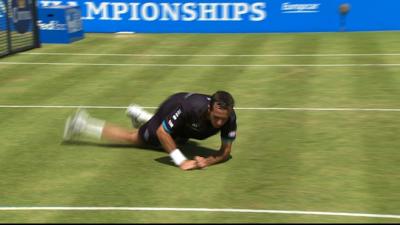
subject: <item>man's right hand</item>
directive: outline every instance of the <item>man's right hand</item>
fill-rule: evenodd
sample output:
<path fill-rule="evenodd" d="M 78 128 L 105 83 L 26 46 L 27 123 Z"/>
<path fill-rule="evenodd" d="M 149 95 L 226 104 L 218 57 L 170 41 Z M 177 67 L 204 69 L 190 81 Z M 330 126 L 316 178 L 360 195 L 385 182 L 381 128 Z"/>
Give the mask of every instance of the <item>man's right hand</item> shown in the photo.
<path fill-rule="evenodd" d="M 185 160 L 179 167 L 183 170 L 190 170 L 198 168 L 197 161 L 195 160 Z"/>

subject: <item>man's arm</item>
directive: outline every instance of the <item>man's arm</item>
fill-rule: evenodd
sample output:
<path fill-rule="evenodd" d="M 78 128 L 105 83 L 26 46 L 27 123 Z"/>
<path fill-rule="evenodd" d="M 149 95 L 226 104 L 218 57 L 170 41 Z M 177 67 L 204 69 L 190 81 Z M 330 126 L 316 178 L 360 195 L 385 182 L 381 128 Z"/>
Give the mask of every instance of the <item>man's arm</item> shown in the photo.
<path fill-rule="evenodd" d="M 197 161 L 193 160 L 189 160 L 184 157 L 177 148 L 175 141 L 173 139 L 169 133 L 165 131 L 163 125 L 160 125 L 157 130 L 156 134 L 165 151 L 170 154 L 170 155 L 174 160 L 174 157 L 178 157 L 178 161 L 183 160 L 178 166 L 183 170 L 189 170 L 198 168 L 197 163 Z"/>
<path fill-rule="evenodd" d="M 220 149 L 215 155 L 212 155 L 206 158 L 197 156 L 195 158 L 196 162 L 197 160 L 197 164 L 200 168 L 204 168 L 211 165 L 219 163 L 225 161 L 229 158 L 232 146 L 232 142 L 222 142 Z"/>

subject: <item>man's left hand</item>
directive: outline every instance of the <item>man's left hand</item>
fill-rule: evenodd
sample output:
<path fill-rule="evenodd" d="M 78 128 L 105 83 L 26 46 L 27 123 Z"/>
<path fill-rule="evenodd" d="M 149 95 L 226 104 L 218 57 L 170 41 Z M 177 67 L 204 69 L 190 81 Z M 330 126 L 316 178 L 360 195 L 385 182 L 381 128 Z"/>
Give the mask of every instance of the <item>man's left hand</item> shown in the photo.
<path fill-rule="evenodd" d="M 197 163 L 197 166 L 200 168 L 204 168 L 208 166 L 208 162 L 206 158 L 199 156 L 195 156 L 195 158 L 194 158 Z"/>

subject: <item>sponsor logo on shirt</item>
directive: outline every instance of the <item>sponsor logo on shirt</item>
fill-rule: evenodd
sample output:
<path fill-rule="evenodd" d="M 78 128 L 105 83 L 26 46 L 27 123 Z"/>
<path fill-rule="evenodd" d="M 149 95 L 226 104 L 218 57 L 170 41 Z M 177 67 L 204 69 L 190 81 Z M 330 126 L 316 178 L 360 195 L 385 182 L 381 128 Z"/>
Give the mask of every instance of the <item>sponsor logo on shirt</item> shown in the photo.
<path fill-rule="evenodd" d="M 195 123 L 192 123 L 191 126 L 193 130 L 199 131 L 199 124 Z"/>

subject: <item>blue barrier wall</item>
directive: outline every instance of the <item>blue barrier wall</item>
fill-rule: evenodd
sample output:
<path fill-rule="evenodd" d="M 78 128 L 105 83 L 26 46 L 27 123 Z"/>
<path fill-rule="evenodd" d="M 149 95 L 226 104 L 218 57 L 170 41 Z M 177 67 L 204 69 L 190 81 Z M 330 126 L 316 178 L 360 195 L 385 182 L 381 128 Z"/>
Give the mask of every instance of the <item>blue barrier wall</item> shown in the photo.
<path fill-rule="evenodd" d="M 400 4 L 400 0 L 241 0 L 194 0 L 190 1 L 180 0 L 146 0 L 77 0 L 73 1 L 65 0 L 39 0 L 40 7 L 46 6 L 64 4 L 80 6 L 83 14 L 82 18 L 85 32 L 121 32 L 178 33 L 182 32 L 193 33 L 227 33 L 290 32 L 331 32 L 343 30 L 350 31 L 367 31 L 400 30 Z M 347 2 L 351 8 L 347 14 L 341 14 L 338 7 Z"/>

